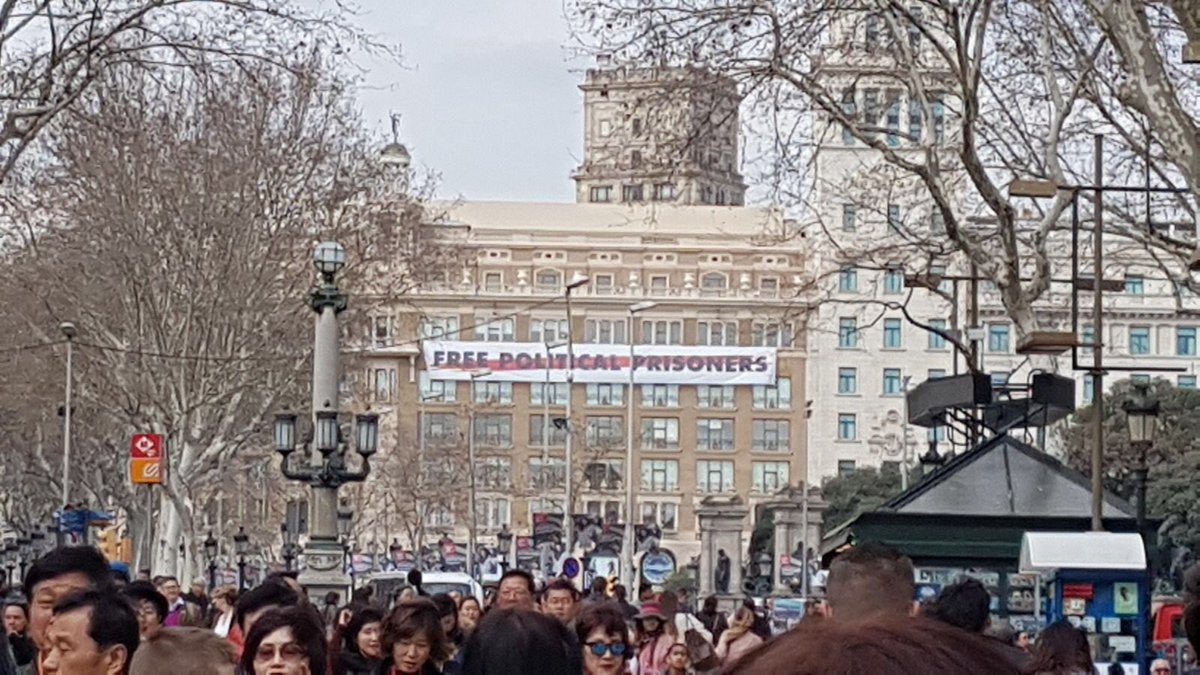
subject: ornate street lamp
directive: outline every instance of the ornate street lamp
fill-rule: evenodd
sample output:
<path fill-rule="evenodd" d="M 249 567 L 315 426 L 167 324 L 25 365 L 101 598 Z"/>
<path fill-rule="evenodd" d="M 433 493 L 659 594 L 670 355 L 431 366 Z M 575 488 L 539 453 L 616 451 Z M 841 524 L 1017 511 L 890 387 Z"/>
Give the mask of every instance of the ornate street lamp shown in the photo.
<path fill-rule="evenodd" d="M 249 537 L 244 531 L 244 527 L 239 527 L 238 532 L 233 538 L 234 542 L 235 554 L 237 557 L 238 581 L 239 591 L 245 591 L 245 570 L 247 565 L 246 556 L 249 552 Z"/>
<path fill-rule="evenodd" d="M 281 525 L 282 543 L 282 554 L 285 564 L 285 568 L 288 572 L 293 570 L 294 564 L 299 552 L 297 542 L 297 537 L 290 532 L 288 525 L 285 523 Z"/>
<path fill-rule="evenodd" d="M 1133 395 L 1121 405 L 1126 415 L 1131 445 L 1139 452 L 1139 460 L 1133 474 L 1137 487 L 1137 521 L 1139 532 L 1144 530 L 1146 515 L 1146 497 L 1148 477 L 1147 455 L 1154 442 L 1154 436 L 1160 411 L 1160 402 L 1151 396 L 1148 384 L 1136 384 L 1133 389 Z"/>
<path fill-rule="evenodd" d="M 17 544 L 19 554 L 18 567 L 18 577 L 17 584 L 23 581 L 27 567 L 32 563 L 34 555 L 32 545 L 32 540 L 31 536 L 22 531 L 18 533 Z"/>
<path fill-rule="evenodd" d="M 13 582 L 14 573 L 17 565 L 18 549 L 17 545 L 13 540 L 5 544 L 3 551 L 3 560 L 6 571 L 6 585 L 11 585 Z"/>
<path fill-rule="evenodd" d="M 354 511 L 347 506 L 341 506 L 337 511 L 336 518 L 338 535 L 342 545 L 343 565 L 347 562 L 349 563 L 349 577 L 351 592 L 355 586 L 355 576 L 354 561 L 352 555 L 351 537 Z"/>
<path fill-rule="evenodd" d="M 42 530 L 35 528 L 30 535 L 31 559 L 35 560 L 45 553 L 46 546 L 46 538 L 45 534 Z"/>
<path fill-rule="evenodd" d="M 508 525 L 504 524 L 501 529 L 497 534 L 497 550 L 499 554 L 502 573 L 508 571 L 509 557 L 512 548 L 513 534 L 509 529 Z"/>
<path fill-rule="evenodd" d="M 215 589 L 217 584 L 216 580 L 217 568 L 218 542 L 214 537 L 211 529 L 203 543 L 204 553 L 208 564 L 209 582 L 210 593 Z"/>

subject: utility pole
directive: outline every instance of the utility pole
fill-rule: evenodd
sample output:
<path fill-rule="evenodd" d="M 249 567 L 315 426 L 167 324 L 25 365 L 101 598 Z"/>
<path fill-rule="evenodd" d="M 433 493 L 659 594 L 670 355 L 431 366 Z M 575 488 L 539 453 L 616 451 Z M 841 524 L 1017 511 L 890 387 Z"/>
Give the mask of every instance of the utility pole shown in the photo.
<path fill-rule="evenodd" d="M 1103 286 L 1102 282 L 1103 262 L 1102 236 L 1103 230 L 1103 136 L 1097 133 L 1094 137 L 1094 185 L 1093 198 L 1094 202 L 1093 249 L 1094 258 L 1093 279 L 1093 363 L 1091 373 L 1093 380 L 1093 428 L 1094 434 L 1091 459 L 1092 521 L 1092 531 L 1103 531 L 1102 514 L 1104 488 L 1102 470 L 1104 442 L 1104 424 L 1103 351 L 1104 347 L 1103 318 Z"/>

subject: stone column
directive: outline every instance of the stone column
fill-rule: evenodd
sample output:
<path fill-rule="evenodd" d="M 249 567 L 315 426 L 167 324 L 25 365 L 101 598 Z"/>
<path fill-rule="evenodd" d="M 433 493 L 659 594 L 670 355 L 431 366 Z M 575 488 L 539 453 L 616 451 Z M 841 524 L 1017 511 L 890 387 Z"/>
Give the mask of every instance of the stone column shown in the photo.
<path fill-rule="evenodd" d="M 730 560 L 729 590 L 727 596 L 741 597 L 742 573 L 745 552 L 742 543 L 742 534 L 745 529 L 748 510 L 740 497 L 713 496 L 703 499 L 697 511 L 701 536 L 700 577 L 699 584 L 701 598 L 718 592 L 715 582 L 716 564 L 719 551 L 724 551 Z"/>
<path fill-rule="evenodd" d="M 777 501 L 767 505 L 774 513 L 774 560 L 772 581 L 774 592 L 778 594 L 790 594 L 791 589 L 783 583 L 781 571 L 783 556 L 812 549 L 819 550 L 824 511 L 827 505 L 822 499 L 818 488 L 808 488 L 807 505 L 805 503 L 805 487 L 786 486 L 777 495 Z"/>

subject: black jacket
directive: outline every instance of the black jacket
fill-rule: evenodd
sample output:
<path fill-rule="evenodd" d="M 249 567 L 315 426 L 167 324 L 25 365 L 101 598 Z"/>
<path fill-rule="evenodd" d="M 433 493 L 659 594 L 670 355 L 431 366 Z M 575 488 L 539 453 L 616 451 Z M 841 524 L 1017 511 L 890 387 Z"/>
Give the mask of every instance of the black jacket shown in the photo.
<path fill-rule="evenodd" d="M 369 659 L 359 653 L 344 649 L 338 654 L 337 666 L 334 671 L 333 675 L 374 675 L 379 665 L 379 661 Z"/>
<path fill-rule="evenodd" d="M 379 663 L 372 675 L 391 675 L 394 663 L 392 658 L 389 656 Z M 434 663 L 428 662 L 422 670 L 420 675 L 444 675 L 443 670 L 439 669 Z"/>

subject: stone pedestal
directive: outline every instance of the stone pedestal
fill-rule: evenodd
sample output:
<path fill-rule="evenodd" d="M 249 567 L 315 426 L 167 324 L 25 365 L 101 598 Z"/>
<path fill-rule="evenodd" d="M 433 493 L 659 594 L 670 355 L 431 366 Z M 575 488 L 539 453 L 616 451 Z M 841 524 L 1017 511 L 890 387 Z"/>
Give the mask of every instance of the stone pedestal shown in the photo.
<path fill-rule="evenodd" d="M 772 584 L 776 594 L 790 594 L 791 590 L 782 580 L 782 556 L 802 557 L 803 552 L 807 550 L 813 551 L 808 560 L 809 564 L 819 548 L 824 511 L 828 504 L 822 500 L 819 488 L 811 487 L 800 487 L 786 486 L 776 496 L 776 501 L 767 505 L 774 513 L 774 559 Z"/>
<path fill-rule="evenodd" d="M 699 591 L 702 598 L 718 592 L 715 581 L 719 554 L 722 550 L 729 559 L 729 583 L 727 596 L 740 596 L 742 592 L 742 574 L 745 552 L 742 540 L 743 533 L 746 528 L 748 509 L 740 497 L 711 496 L 704 499 L 697 510 L 701 539 Z"/>

